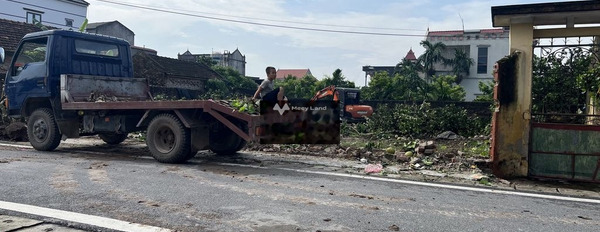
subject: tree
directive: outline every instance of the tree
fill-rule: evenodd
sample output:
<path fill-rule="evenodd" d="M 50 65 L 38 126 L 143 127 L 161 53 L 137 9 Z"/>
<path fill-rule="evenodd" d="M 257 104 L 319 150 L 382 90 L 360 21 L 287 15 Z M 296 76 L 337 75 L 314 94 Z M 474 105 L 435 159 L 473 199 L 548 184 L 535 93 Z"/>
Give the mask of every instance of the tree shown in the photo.
<path fill-rule="evenodd" d="M 326 76 L 321 80 L 317 83 L 317 88 L 318 86 L 319 90 L 328 86 L 333 85 L 337 87 L 340 87 L 355 88 L 355 83 L 350 81 L 346 80 L 342 73 L 342 70 L 338 68 L 333 72 L 331 77 L 327 76 Z"/>
<path fill-rule="evenodd" d="M 577 79 L 576 77 L 588 70 L 588 66 L 582 65 L 577 65 L 582 62 L 578 60 L 583 57 L 575 56 L 566 60 L 564 63 L 562 59 L 554 57 L 540 57 L 534 56 L 533 69 L 532 106 L 532 111 L 542 113 L 577 113 L 585 103 L 585 94 L 578 88 Z"/>
<path fill-rule="evenodd" d="M 406 84 L 406 92 L 403 96 L 403 100 L 421 100 L 425 99 L 428 87 L 427 83 L 419 76 L 419 70 L 422 70 L 422 68 L 418 62 L 414 62 L 409 60 L 403 59 L 400 63 L 396 65 L 395 71 L 395 75 L 399 75 L 402 80 L 397 82 L 400 83 Z"/>
<path fill-rule="evenodd" d="M 310 99 L 314 95 L 316 91 L 316 87 L 317 79 L 312 76 L 308 75 L 301 78 L 297 78 L 289 75 L 281 81 L 276 82 L 275 85 L 277 87 L 283 87 L 286 97 L 293 99 Z"/>
<path fill-rule="evenodd" d="M 433 44 L 431 42 L 424 40 L 419 43 L 425 48 L 425 52 L 420 56 L 419 55 L 418 61 L 421 65 L 423 69 L 422 71 L 426 74 L 426 78 L 429 82 L 432 76 L 434 76 L 436 72 L 434 66 L 436 63 L 443 62 L 445 59 L 442 54 L 446 47 L 446 45 L 440 42 Z"/>
<path fill-rule="evenodd" d="M 456 77 L 448 75 L 441 75 L 439 76 L 434 76 L 428 92 L 428 100 L 437 101 L 464 101 L 466 94 L 462 86 L 456 84 Z"/>
<path fill-rule="evenodd" d="M 218 62 L 214 60 L 209 56 L 201 56 L 197 58 L 197 62 L 200 63 L 207 65 L 208 67 L 212 67 L 216 65 L 217 63 Z"/>
<path fill-rule="evenodd" d="M 212 69 L 223 77 L 224 77 L 223 82 L 226 83 L 228 90 L 233 93 L 237 93 L 244 94 L 253 93 L 257 88 L 257 84 L 252 80 L 246 77 L 241 75 L 238 71 L 231 68 L 232 67 L 213 66 Z"/>
<path fill-rule="evenodd" d="M 374 100 L 395 100 L 399 99 L 394 95 L 401 92 L 402 87 L 397 84 L 396 78 L 390 76 L 385 72 L 378 72 L 373 76 L 371 77 L 371 81 L 369 82 L 369 86 L 361 89 L 361 94 L 363 99 Z"/>
<path fill-rule="evenodd" d="M 493 101 L 493 95 L 494 87 L 495 83 L 492 81 L 480 81 L 478 84 L 479 89 L 482 93 L 482 95 L 478 96 L 474 99 L 474 101 L 479 102 L 489 102 Z"/>
<path fill-rule="evenodd" d="M 444 64 L 452 67 L 452 70 L 453 74 L 457 76 L 456 82 L 459 83 L 462 81 L 463 77 L 464 74 L 469 75 L 470 68 L 474 63 L 473 59 L 468 57 L 467 53 L 463 50 L 459 49 L 456 49 L 455 52 L 454 56 L 452 59 L 448 59 L 444 61 Z"/>

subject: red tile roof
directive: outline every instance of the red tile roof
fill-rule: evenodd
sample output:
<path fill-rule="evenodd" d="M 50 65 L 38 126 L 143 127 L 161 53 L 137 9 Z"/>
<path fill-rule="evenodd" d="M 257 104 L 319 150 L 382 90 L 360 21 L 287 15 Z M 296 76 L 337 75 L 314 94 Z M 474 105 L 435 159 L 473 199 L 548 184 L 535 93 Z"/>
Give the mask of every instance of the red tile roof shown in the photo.
<path fill-rule="evenodd" d="M 428 36 L 443 36 L 456 35 L 460 35 L 464 34 L 464 31 L 460 30 L 455 30 L 451 31 L 430 31 L 428 32 Z"/>
<path fill-rule="evenodd" d="M 450 31 L 429 31 L 427 36 L 446 36 L 461 35 L 465 33 L 463 30 L 452 30 Z M 506 30 L 499 28 L 496 28 L 492 29 L 483 29 L 479 30 L 479 33 L 501 33 L 506 32 Z M 469 32 L 477 32 L 477 30 L 473 30 L 475 31 L 466 31 Z"/>
<path fill-rule="evenodd" d="M 409 60 L 417 60 L 417 59 L 413 51 L 412 52 L 412 47 L 407 54 L 404 59 Z"/>
<path fill-rule="evenodd" d="M 483 29 L 479 32 L 482 33 L 502 33 L 506 31 L 503 29 Z"/>
<path fill-rule="evenodd" d="M 3 19 L 0 19 L 0 47 L 3 47 L 6 51 L 10 51 L 14 52 L 16 49 L 21 38 L 28 33 L 42 31 L 40 28 L 32 24 Z M 46 26 L 50 29 L 57 29 L 55 28 Z"/>
<path fill-rule="evenodd" d="M 311 74 L 310 69 L 279 69 L 278 71 L 277 69 L 277 74 L 276 79 L 283 79 L 288 76 L 290 75 L 297 78 L 301 78 L 307 75 L 312 75 L 312 72 Z"/>

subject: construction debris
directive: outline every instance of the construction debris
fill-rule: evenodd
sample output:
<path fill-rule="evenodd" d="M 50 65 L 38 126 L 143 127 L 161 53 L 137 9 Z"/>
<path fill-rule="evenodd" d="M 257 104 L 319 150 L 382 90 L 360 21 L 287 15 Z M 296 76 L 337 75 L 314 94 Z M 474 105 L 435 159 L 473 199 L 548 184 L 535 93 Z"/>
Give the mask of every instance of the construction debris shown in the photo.
<path fill-rule="evenodd" d="M 379 173 L 383 170 L 383 166 L 380 164 L 368 164 L 365 168 L 365 173 Z"/>

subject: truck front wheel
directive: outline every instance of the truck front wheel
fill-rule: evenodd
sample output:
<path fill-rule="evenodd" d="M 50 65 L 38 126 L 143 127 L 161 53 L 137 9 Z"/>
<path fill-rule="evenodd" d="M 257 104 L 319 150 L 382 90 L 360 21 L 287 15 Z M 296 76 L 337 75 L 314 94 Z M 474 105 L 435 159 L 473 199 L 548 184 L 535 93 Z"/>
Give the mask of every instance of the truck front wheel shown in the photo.
<path fill-rule="evenodd" d="M 55 149 L 60 145 L 61 135 L 51 109 L 46 108 L 42 108 L 34 111 L 30 116 L 27 123 L 27 132 L 29 139 L 30 143 L 36 150 L 43 151 L 51 151 Z"/>
<path fill-rule="evenodd" d="M 160 114 L 153 119 L 150 123 L 147 130 L 147 140 L 146 138 L 147 145 L 152 155 L 157 161 L 165 163 L 181 163 L 189 159 L 189 155 L 191 147 L 190 140 L 190 134 L 189 129 L 185 128 L 181 121 L 173 115 L 169 114 Z"/>
<path fill-rule="evenodd" d="M 101 133 L 97 135 L 106 143 L 112 145 L 116 145 L 121 143 L 127 139 L 128 134 L 126 133 L 119 134 L 117 133 Z"/>

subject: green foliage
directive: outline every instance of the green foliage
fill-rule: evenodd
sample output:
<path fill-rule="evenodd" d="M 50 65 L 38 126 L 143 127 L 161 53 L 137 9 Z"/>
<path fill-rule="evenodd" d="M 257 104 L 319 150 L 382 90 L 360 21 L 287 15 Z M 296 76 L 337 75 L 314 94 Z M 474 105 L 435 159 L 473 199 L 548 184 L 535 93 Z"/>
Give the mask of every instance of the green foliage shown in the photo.
<path fill-rule="evenodd" d="M 444 60 L 443 63 L 448 66 L 451 66 L 453 74 L 457 77 L 456 82 L 456 83 L 460 83 L 461 82 L 463 78 L 463 74 L 469 75 L 469 72 L 470 68 L 474 63 L 473 59 L 468 57 L 468 55 L 464 50 L 456 49 L 455 52 L 454 57 L 451 59 Z"/>
<path fill-rule="evenodd" d="M 369 87 L 363 87 L 361 91 L 364 99 L 375 100 L 412 100 L 419 101 L 424 100 L 428 97 L 426 95 L 428 84 L 416 75 L 403 75 L 399 73 L 393 76 L 388 76 L 387 72 L 377 72 L 371 79 Z"/>
<path fill-rule="evenodd" d="M 322 80 L 318 80 L 312 76 L 306 76 L 301 78 L 297 78 L 292 76 L 285 77 L 284 80 L 275 82 L 275 87 L 284 87 L 285 96 L 291 99 L 309 99 L 313 97 L 316 92 L 328 86 L 333 85 L 340 87 L 355 88 L 355 84 L 351 81 L 347 81 L 343 75 L 341 69 L 336 69 L 331 77 L 326 76 Z"/>
<path fill-rule="evenodd" d="M 586 73 L 589 69 L 589 58 L 580 54 L 573 54 L 572 58 L 564 61 L 555 57 L 534 57 L 533 71 L 532 108 L 532 112 L 549 113 L 577 113 L 585 103 L 585 96 L 577 86 L 585 88 L 589 87 L 585 80 L 587 80 Z"/>
<path fill-rule="evenodd" d="M 333 85 L 337 87 L 355 88 L 355 83 L 350 81 L 346 80 L 344 74 L 343 76 L 342 71 L 341 69 L 337 69 L 333 72 L 331 77 L 327 76 L 321 80 L 316 83 L 317 89 L 319 90 L 325 88 L 325 87 Z"/>
<path fill-rule="evenodd" d="M 210 79 L 206 82 L 205 87 L 206 92 L 199 99 L 227 99 L 240 98 L 247 97 L 257 89 L 258 85 L 252 80 L 248 78 L 243 76 L 235 70 L 229 67 L 213 66 L 213 70 L 220 74 L 224 79 Z"/>
<path fill-rule="evenodd" d="M 314 95 L 317 90 L 316 88 L 316 84 L 318 80 L 312 76 L 307 76 L 300 78 L 296 78 L 292 76 L 285 77 L 284 80 L 275 82 L 275 87 L 283 87 L 285 92 L 286 97 L 293 99 L 310 99 Z"/>
<path fill-rule="evenodd" d="M 232 100 L 230 104 L 233 108 L 241 112 L 245 112 L 251 114 L 259 113 L 258 112 L 258 106 L 248 98 L 244 98 L 246 99 L 240 100 L 241 99 Z"/>
<path fill-rule="evenodd" d="M 476 97 L 474 101 L 481 102 L 489 102 L 493 101 L 493 95 L 494 87 L 495 83 L 491 81 L 484 81 L 486 82 L 480 81 L 478 84 L 479 89 L 482 93 L 482 95 Z"/>
<path fill-rule="evenodd" d="M 490 148 L 490 141 L 488 140 L 481 140 L 479 141 L 470 141 L 465 143 L 464 146 L 467 150 L 467 154 L 473 157 L 489 158 Z"/>
<path fill-rule="evenodd" d="M 456 84 L 456 76 L 441 75 L 439 76 L 434 76 L 428 92 L 428 100 L 439 101 L 464 101 L 466 94 L 462 86 Z"/>
<path fill-rule="evenodd" d="M 362 95 L 364 99 L 373 100 L 402 100 L 421 101 L 425 100 L 430 101 L 464 101 L 466 94 L 462 86 L 455 84 L 455 76 L 434 76 L 431 83 L 427 83 L 415 74 L 403 75 L 399 73 L 391 77 L 385 72 L 378 72 L 372 78 L 369 87 L 362 87 Z"/>
<path fill-rule="evenodd" d="M 88 20 L 87 17 L 79 28 L 79 32 L 85 32 L 86 29 L 88 24 Z"/>
<path fill-rule="evenodd" d="M 252 80 L 246 77 L 241 75 L 238 71 L 230 67 L 214 66 L 213 69 L 215 71 L 225 78 L 225 82 L 228 84 L 229 89 L 233 91 L 240 90 L 250 90 L 252 91 L 257 89 L 258 85 Z"/>
<path fill-rule="evenodd" d="M 209 56 L 200 56 L 199 58 L 198 56 L 197 62 L 207 65 L 209 67 L 214 68 L 214 67 L 217 63 L 217 61 L 216 61 Z"/>
<path fill-rule="evenodd" d="M 440 42 L 434 44 L 428 41 L 424 40 L 419 43 L 425 48 L 425 51 L 418 59 L 419 64 L 422 66 L 422 70 L 426 73 L 426 79 L 428 79 L 435 75 L 435 71 L 434 66 L 436 63 L 446 61 L 442 54 L 446 47 L 446 45 Z"/>
<path fill-rule="evenodd" d="M 367 120 L 366 125 L 367 131 L 371 133 L 390 133 L 403 136 L 418 137 L 429 136 L 433 136 L 445 131 L 452 131 L 463 136 L 471 136 L 488 133 L 487 129 L 491 119 L 488 117 L 480 117 L 468 114 L 466 109 L 452 105 L 436 108 L 433 107 L 428 103 L 410 105 L 400 104 L 393 107 L 385 105 L 379 105 L 373 115 Z"/>

